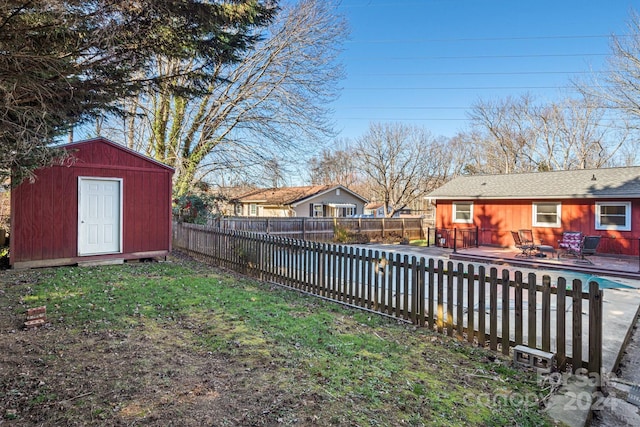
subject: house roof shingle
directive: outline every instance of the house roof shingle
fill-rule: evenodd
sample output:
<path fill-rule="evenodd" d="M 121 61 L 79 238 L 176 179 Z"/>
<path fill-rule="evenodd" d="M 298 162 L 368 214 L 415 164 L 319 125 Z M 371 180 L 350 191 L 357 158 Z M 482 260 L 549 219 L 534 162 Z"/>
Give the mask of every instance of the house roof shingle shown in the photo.
<path fill-rule="evenodd" d="M 243 203 L 260 203 L 268 205 L 274 205 L 278 206 L 289 205 L 293 205 L 308 198 L 318 195 L 336 188 L 340 188 L 352 194 L 357 197 L 362 197 L 341 186 L 329 185 L 317 185 L 313 186 L 304 186 L 261 189 L 257 189 L 241 195 L 236 199 Z"/>
<path fill-rule="evenodd" d="M 640 166 L 628 167 L 591 169 L 513 174 L 462 176 L 452 180 L 430 193 L 427 197 L 437 199 L 447 200 L 458 199 L 511 199 L 526 198 L 549 199 L 584 198 L 608 198 L 629 197 L 640 198 Z"/>

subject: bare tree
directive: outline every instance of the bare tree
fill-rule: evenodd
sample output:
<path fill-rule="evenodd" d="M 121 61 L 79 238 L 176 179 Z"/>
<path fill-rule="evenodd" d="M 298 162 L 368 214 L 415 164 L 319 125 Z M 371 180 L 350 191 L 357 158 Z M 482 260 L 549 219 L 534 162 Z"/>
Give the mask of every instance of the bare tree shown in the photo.
<path fill-rule="evenodd" d="M 391 216 L 426 196 L 432 190 L 445 181 L 451 172 L 451 161 L 450 152 L 445 141 L 438 141 L 425 129 L 398 123 L 386 124 L 370 124 L 368 132 L 356 141 L 357 165 L 375 198 L 384 204 L 386 215 Z"/>
<path fill-rule="evenodd" d="M 637 123 L 640 122 L 640 15 L 632 9 L 627 26 L 629 31 L 627 35 L 618 37 L 614 35 L 611 41 L 611 55 L 608 59 L 608 66 L 603 78 L 584 83 L 578 82 L 577 87 L 584 93 L 595 96 L 613 111 L 632 119 Z"/>
<path fill-rule="evenodd" d="M 532 104 L 531 96 L 527 94 L 517 98 L 508 97 L 502 100 L 493 102 L 487 101 L 478 101 L 472 107 L 470 117 L 474 127 L 485 134 L 483 139 L 476 141 L 482 144 L 478 148 L 485 156 L 483 168 L 483 172 L 498 173 L 508 173 L 530 171 L 535 167 L 530 156 L 531 152 L 530 147 L 535 135 L 530 118 L 530 111 Z"/>
<path fill-rule="evenodd" d="M 318 0 L 303 0 L 286 4 L 262 34 L 262 40 L 233 64 L 219 63 L 210 69 L 217 79 L 208 87 L 206 96 L 196 97 L 178 96 L 169 91 L 154 93 L 141 93 L 137 99 L 128 102 L 126 108 L 131 114 L 126 122 L 114 121 L 130 147 L 142 147 L 146 153 L 176 168 L 174 189 L 177 195 L 185 194 L 193 183 L 211 174 L 226 173 L 231 169 L 242 168 L 244 174 L 259 175 L 263 164 L 270 159 L 296 159 L 307 150 L 315 149 L 325 138 L 333 135 L 331 123 L 328 119 L 328 103 L 337 96 L 337 84 L 342 75 L 342 69 L 336 59 L 347 33 L 346 22 L 337 15 L 333 2 Z M 162 59 L 157 65 L 161 74 L 175 74 L 177 69 L 187 66 L 187 70 L 196 65 Z"/>
<path fill-rule="evenodd" d="M 618 151 L 630 141 L 628 129 L 612 126 L 611 122 L 605 119 L 605 110 L 592 98 L 567 98 L 547 104 L 536 104 L 528 94 L 516 100 L 510 98 L 494 103 L 480 101 L 474 105 L 472 115 L 474 133 L 466 136 L 469 144 L 475 147 L 483 155 L 474 157 L 474 162 L 468 164 L 469 170 L 476 173 L 508 173 L 528 171 L 564 170 L 586 168 L 597 168 L 616 164 Z"/>
<path fill-rule="evenodd" d="M 355 161 L 356 153 L 354 149 L 348 146 L 346 141 L 343 148 L 339 148 L 334 150 L 324 149 L 319 157 L 314 157 L 309 160 L 309 171 L 311 179 L 311 183 L 315 185 L 341 185 L 350 188 L 358 182 L 358 175 L 356 172 Z"/>

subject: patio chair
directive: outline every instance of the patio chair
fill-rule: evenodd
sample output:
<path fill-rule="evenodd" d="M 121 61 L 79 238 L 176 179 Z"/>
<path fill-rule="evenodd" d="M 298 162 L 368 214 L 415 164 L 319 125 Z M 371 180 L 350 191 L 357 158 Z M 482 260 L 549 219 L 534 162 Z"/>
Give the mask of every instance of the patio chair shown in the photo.
<path fill-rule="evenodd" d="M 557 253 L 555 248 L 549 245 L 545 245 L 542 239 L 539 239 L 537 244 L 533 236 L 533 233 L 531 229 L 522 229 L 518 231 L 518 233 L 524 245 L 532 245 L 537 252 L 534 256 L 541 257 L 546 257 L 548 253 L 552 257 Z"/>
<path fill-rule="evenodd" d="M 583 237 L 582 233 L 577 231 L 568 231 L 562 233 L 562 239 L 558 243 L 558 247 L 561 251 L 563 256 L 564 255 L 580 256 Z M 560 258 L 560 252 L 557 257 Z"/>
<path fill-rule="evenodd" d="M 531 257 L 532 253 L 537 247 L 532 243 L 524 243 L 521 238 L 519 233 L 515 231 L 511 231 L 512 236 L 514 240 L 515 247 L 522 252 L 515 257 L 522 256 Z"/>
<path fill-rule="evenodd" d="M 575 262 L 580 262 L 584 263 L 593 264 L 590 260 L 586 259 L 585 256 L 594 255 L 599 244 L 601 236 L 585 236 L 581 244 L 580 253 L 580 259 Z"/>

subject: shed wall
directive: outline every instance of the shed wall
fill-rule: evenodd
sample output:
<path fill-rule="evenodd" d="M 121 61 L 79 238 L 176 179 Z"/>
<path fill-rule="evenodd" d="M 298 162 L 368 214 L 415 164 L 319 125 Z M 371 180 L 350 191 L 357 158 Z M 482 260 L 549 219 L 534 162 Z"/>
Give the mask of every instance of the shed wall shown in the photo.
<path fill-rule="evenodd" d="M 48 260 L 60 260 L 52 263 L 43 263 L 43 265 L 68 264 L 77 262 L 78 248 L 78 177 L 121 178 L 123 183 L 122 218 L 123 254 L 118 254 L 123 258 L 143 257 L 144 253 L 167 252 L 171 250 L 171 169 L 98 139 L 87 143 L 71 144 L 77 161 L 69 166 L 53 166 L 36 171 L 36 182 L 23 182 L 12 191 L 11 264 L 32 263 Z"/>

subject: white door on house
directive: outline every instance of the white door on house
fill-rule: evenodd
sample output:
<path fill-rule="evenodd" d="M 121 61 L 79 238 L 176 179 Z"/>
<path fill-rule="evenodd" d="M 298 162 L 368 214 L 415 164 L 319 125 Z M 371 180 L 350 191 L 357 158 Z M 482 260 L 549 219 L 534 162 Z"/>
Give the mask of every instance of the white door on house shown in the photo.
<path fill-rule="evenodd" d="M 78 240 L 78 255 L 88 255 L 118 253 L 122 252 L 122 179 L 93 178 L 79 177 Z"/>

